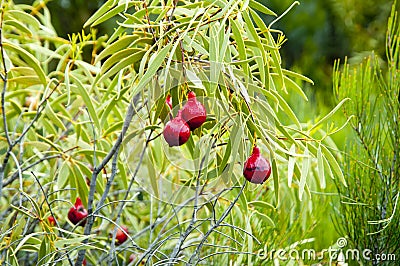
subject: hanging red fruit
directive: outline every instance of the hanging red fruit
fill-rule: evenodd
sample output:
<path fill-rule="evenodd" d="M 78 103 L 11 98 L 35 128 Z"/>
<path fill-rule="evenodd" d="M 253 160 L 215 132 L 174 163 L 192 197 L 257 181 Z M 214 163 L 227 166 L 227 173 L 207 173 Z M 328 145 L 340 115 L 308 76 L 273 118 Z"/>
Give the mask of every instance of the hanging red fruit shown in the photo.
<path fill-rule="evenodd" d="M 172 111 L 173 106 L 172 108 L 172 100 L 171 95 L 167 95 L 165 101 L 165 102 L 169 107 Z"/>
<path fill-rule="evenodd" d="M 116 236 L 117 242 L 117 244 L 121 244 L 125 242 L 128 238 L 128 233 L 129 235 L 128 229 L 127 227 L 122 225 L 122 227 L 121 225 L 122 230 L 119 228 L 117 228 Z"/>
<path fill-rule="evenodd" d="M 193 130 L 201 126 L 206 120 L 206 110 L 203 104 L 196 99 L 196 94 L 192 91 L 188 93 L 188 99 L 187 103 L 183 106 L 182 111 L 182 118 L 186 121 L 189 126 L 191 130 Z"/>
<path fill-rule="evenodd" d="M 75 225 L 77 225 L 79 223 L 80 226 L 85 226 L 86 222 L 86 217 L 88 216 L 88 212 L 87 211 L 84 207 L 80 198 L 78 197 L 77 196 L 74 207 L 70 208 L 69 212 L 68 213 L 68 219 Z"/>
<path fill-rule="evenodd" d="M 182 110 L 179 110 L 177 116 L 166 124 L 163 133 L 164 137 L 169 146 L 179 146 L 185 143 L 186 143 L 190 136 L 190 129 L 187 123 L 182 119 L 181 114 Z"/>
<path fill-rule="evenodd" d="M 56 221 L 54 217 L 53 216 L 49 216 L 47 219 L 49 223 L 51 226 L 55 226 L 56 225 Z"/>
<path fill-rule="evenodd" d="M 266 181 L 269 177 L 271 173 L 271 167 L 269 161 L 265 159 L 265 158 L 261 156 L 259 148 L 256 146 L 254 146 L 251 156 L 248 158 L 244 165 L 243 175 L 249 182 L 257 184 L 261 184 Z"/>

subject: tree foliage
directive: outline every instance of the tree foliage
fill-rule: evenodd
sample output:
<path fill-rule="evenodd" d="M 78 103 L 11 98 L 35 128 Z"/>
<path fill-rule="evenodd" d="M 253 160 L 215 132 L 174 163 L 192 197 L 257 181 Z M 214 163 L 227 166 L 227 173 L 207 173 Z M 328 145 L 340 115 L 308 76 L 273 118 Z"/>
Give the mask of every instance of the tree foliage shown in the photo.
<path fill-rule="evenodd" d="M 69 40 L 59 37 L 50 23 L 50 14 L 46 6 L 15 5 L 11 0 L 3 5 L 1 27 L 1 77 L 2 81 L 0 179 L 1 220 L 0 250 L 3 261 L 10 264 L 42 264 L 59 262 L 80 265 L 85 257 L 89 262 L 127 263 L 131 254 L 135 255 L 134 263 L 172 264 L 177 263 L 200 264 L 261 263 L 255 251 L 272 241 L 290 244 L 302 239 L 287 239 L 294 228 L 312 223 L 310 194 L 325 188 L 329 176 L 338 178 L 345 185 L 344 177 L 333 153 L 335 146 L 330 138 L 339 128 L 323 126 L 348 99 L 344 99 L 326 116 L 313 124 L 300 121 L 283 96 L 295 93 L 299 99 L 308 100 L 302 89 L 303 82 L 313 83 L 309 78 L 283 68 L 279 49 L 286 38 L 282 32 L 271 27 L 280 16 L 256 1 L 120 1 L 109 0 L 93 14 L 85 24 L 91 34 L 71 34 Z M 204 125 L 194 131 L 187 144 L 177 148 L 169 148 L 162 137 L 163 126 L 169 118 L 165 97 L 170 94 L 174 105 L 173 116 L 183 104 L 189 90 L 195 91 L 207 109 L 208 117 Z M 273 172 L 267 187 L 247 184 L 242 175 L 242 166 L 255 143 L 271 162 Z M 77 197 L 81 198 L 89 213 L 85 227 L 74 226 L 66 219 L 68 211 Z M 110 37 L 96 35 L 96 26 L 115 17 L 119 18 L 116 29 Z M 116 231 L 122 225 L 130 225 L 129 240 L 120 246 L 116 241 Z M 267 26 L 260 17 L 259 11 L 275 19 Z M 92 57 L 88 60 L 81 57 L 84 50 L 90 50 Z M 296 205 L 300 210 L 292 207 L 288 218 L 284 207 Z M 49 215 L 55 217 L 56 225 L 52 226 L 48 220 Z M 296 222 L 300 213 L 303 217 L 302 225 Z M 275 225 L 282 221 L 287 221 L 280 228 Z"/>
<path fill-rule="evenodd" d="M 400 129 L 399 125 L 400 117 L 400 81 L 399 77 L 400 61 L 400 26 L 396 9 L 396 3 L 394 3 L 388 23 L 388 28 L 386 36 L 386 47 L 387 65 L 383 65 L 374 54 L 365 59 L 364 63 L 351 68 L 346 61 L 341 70 L 337 64 L 334 78 L 335 90 L 338 99 L 345 97 L 350 97 L 352 102 L 344 105 L 344 113 L 350 119 L 350 124 L 356 141 L 348 145 L 343 167 L 348 181 L 348 188 L 338 186 L 341 196 L 341 204 L 338 227 L 342 230 L 343 235 L 347 235 L 353 246 L 359 250 L 371 250 L 370 260 L 360 258 L 368 265 L 372 260 L 373 265 L 392 265 L 393 261 L 379 261 L 376 255 L 387 254 L 399 254 L 400 240 L 398 232 L 399 216 L 398 212 L 400 165 L 399 157 L 400 149 Z"/>

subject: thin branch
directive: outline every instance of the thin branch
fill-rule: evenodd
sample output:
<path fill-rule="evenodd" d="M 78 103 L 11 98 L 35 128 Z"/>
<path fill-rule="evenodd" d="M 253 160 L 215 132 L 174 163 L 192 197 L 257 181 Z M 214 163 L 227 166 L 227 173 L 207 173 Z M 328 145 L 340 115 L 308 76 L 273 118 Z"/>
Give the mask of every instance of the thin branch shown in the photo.
<path fill-rule="evenodd" d="M 84 231 L 84 235 L 89 235 L 91 231 L 94 222 L 93 209 L 94 193 L 95 193 L 97 177 L 98 175 L 107 164 L 113 156 L 117 153 L 131 122 L 133 117 L 136 113 L 134 106 L 139 99 L 140 94 L 136 94 L 129 106 L 125 118 L 122 130 L 117 140 L 113 146 L 110 151 L 98 166 L 94 168 L 91 180 L 88 201 L 88 213 L 87 222 Z M 87 250 L 83 249 L 79 251 L 77 260 L 76 261 L 75 266 L 81 266 Z M 89 241 L 86 238 L 81 244 L 85 244 Z M 107 185 L 111 186 L 111 183 Z"/>

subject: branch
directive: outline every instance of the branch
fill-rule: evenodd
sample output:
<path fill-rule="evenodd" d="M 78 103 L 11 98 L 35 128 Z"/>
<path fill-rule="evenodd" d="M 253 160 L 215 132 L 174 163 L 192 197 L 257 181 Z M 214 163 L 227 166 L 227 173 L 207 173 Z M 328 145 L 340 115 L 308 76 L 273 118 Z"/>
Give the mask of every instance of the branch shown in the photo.
<path fill-rule="evenodd" d="M 87 222 L 84 231 L 84 235 L 89 235 L 91 231 L 94 222 L 93 207 L 94 194 L 96 189 L 96 183 L 98 175 L 107 164 L 114 155 L 118 153 L 120 146 L 132 120 L 133 117 L 136 113 L 134 106 L 138 101 L 140 94 L 136 94 L 129 106 L 125 118 L 122 130 L 116 142 L 110 151 L 100 164 L 94 168 L 91 179 L 90 186 L 88 201 L 88 213 Z M 77 260 L 74 266 L 78 266 L 82 265 L 83 260 L 85 256 L 86 250 L 87 249 L 83 249 L 79 251 Z M 81 243 L 85 244 L 89 241 L 86 239 Z M 111 187 L 111 182 L 110 184 L 106 184 Z M 106 188 L 108 192 L 109 189 Z"/>

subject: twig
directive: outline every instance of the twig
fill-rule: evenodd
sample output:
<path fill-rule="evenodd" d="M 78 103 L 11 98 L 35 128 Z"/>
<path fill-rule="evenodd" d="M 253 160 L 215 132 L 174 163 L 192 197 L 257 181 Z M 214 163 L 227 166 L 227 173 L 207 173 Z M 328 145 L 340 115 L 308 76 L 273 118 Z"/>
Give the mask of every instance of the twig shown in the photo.
<path fill-rule="evenodd" d="M 122 130 L 117 140 L 109 152 L 99 165 L 94 168 L 92 175 L 90 186 L 88 201 L 88 213 L 87 222 L 84 231 L 84 235 L 89 235 L 91 231 L 94 222 L 93 209 L 93 203 L 95 190 L 96 186 L 97 176 L 108 163 L 113 156 L 119 151 L 119 148 L 129 127 L 131 121 L 133 117 L 136 112 L 134 106 L 137 102 L 139 98 L 140 94 L 137 94 L 129 105 L 125 118 Z M 78 266 L 82 265 L 83 260 L 85 256 L 86 250 L 87 249 L 83 249 L 78 252 L 78 257 L 74 266 Z M 89 241 L 86 238 L 81 244 L 85 244 Z M 111 183 L 107 185 L 111 186 Z"/>

